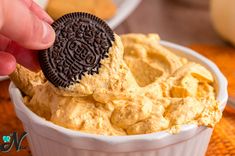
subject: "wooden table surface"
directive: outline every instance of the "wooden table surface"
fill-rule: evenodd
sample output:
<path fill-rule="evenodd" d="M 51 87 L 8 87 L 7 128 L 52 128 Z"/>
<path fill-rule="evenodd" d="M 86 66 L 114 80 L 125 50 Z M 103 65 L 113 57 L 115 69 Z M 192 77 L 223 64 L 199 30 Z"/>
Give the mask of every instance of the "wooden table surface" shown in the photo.
<path fill-rule="evenodd" d="M 209 0 L 142 0 L 142 1 L 135 11 L 120 25 L 115 29 L 116 33 L 120 34 L 127 33 L 158 33 L 162 39 L 174 42 L 180 44 L 184 45 L 188 45 L 194 43 L 212 44 L 221 45 L 225 45 L 225 43 L 215 32 L 212 26 L 209 11 Z"/>
<path fill-rule="evenodd" d="M 229 95 L 235 97 L 235 65 L 234 61 L 235 57 L 235 49 L 220 39 L 213 29 L 210 21 L 208 7 L 205 1 L 202 3 L 193 5 L 189 3 L 185 3 L 184 0 L 143 0 L 139 7 L 128 17 L 126 21 L 116 28 L 115 32 L 119 34 L 132 32 L 139 33 L 159 33 L 162 39 L 185 45 L 197 51 L 215 62 L 226 76 L 229 82 Z M 16 116 L 8 94 L 9 79 L 1 82 L 0 83 L 0 141 L 2 135 L 6 135 L 14 131 L 23 132 L 23 126 Z M 217 136 L 220 131 L 221 126 L 226 122 L 222 120 L 215 129 L 211 142 L 209 146 L 207 156 L 212 156 L 215 149 L 219 149 L 215 145 L 215 141 L 217 138 L 217 142 L 221 142 Z M 30 156 L 30 149 L 25 149 L 18 152 L 14 151 L 14 150 L 8 153 L 0 153 L 0 156 L 4 155 L 13 156 Z M 231 155 L 235 155 L 235 151 L 232 146 L 235 144 L 228 144 L 224 152 L 217 153 L 216 156 Z M 225 118 L 232 113 L 229 112 L 228 114 L 226 107 Z M 23 143 L 26 147 L 28 142 L 24 139 Z"/>

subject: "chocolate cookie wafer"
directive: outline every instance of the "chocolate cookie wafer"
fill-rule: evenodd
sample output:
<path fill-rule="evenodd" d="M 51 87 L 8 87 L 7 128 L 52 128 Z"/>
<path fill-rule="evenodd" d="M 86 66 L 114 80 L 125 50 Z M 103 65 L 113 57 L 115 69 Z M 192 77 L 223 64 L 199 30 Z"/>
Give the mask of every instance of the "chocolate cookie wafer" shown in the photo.
<path fill-rule="evenodd" d="M 110 27 L 101 19 L 93 15 L 86 13 L 78 12 L 65 15 L 60 18 L 53 23 L 52 26 L 55 30 L 56 34 L 56 38 L 53 46 L 39 53 L 39 59 L 40 65 L 45 76 L 49 81 L 57 87 L 68 87 L 74 83 L 80 81 L 85 74 L 98 74 L 99 69 L 101 65 L 100 61 L 108 56 L 109 48 L 111 47 L 114 40 L 114 34 Z"/>

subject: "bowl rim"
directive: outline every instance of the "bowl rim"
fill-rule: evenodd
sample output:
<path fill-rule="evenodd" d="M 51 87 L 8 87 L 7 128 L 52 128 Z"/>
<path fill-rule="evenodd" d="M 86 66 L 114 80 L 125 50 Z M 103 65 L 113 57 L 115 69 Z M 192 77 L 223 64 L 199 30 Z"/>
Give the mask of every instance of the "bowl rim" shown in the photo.
<path fill-rule="evenodd" d="M 154 140 L 160 140 L 192 131 L 196 131 L 196 129 L 198 133 L 202 131 L 207 129 L 207 127 L 194 125 L 195 124 L 186 125 L 182 126 L 180 131 L 177 135 L 173 135 L 165 131 L 158 132 L 154 133 L 137 135 L 119 136 L 108 136 L 93 134 L 86 133 L 78 131 L 65 128 L 61 126 L 55 124 L 42 118 L 33 112 L 23 103 L 22 96 L 19 89 L 11 82 L 9 88 L 9 92 L 15 108 L 18 117 L 20 118 L 20 114 L 19 116 L 18 113 L 23 113 L 28 119 L 30 123 L 33 123 L 43 127 L 52 129 L 58 133 L 64 136 L 73 138 L 77 138 L 77 137 L 81 138 L 90 139 L 99 143 L 108 143 L 114 145 L 130 142 L 143 141 L 148 141 L 150 142 Z M 216 65 L 211 61 L 200 54 L 188 48 L 181 46 L 177 44 L 165 41 L 160 41 L 160 44 L 167 48 L 172 48 L 176 50 L 180 51 L 187 55 L 191 55 L 194 58 L 204 63 L 214 75 L 214 76 L 218 81 L 218 91 L 217 100 L 219 100 L 221 104 L 220 110 L 223 110 L 226 104 L 228 98 L 227 87 L 227 80 Z M 182 138 L 180 141 L 187 139 L 193 136 L 191 135 L 186 138 Z M 37 133 L 42 133 L 41 131 Z M 39 135 L 44 135 L 43 133 Z M 194 136 L 196 133 L 193 133 Z"/>

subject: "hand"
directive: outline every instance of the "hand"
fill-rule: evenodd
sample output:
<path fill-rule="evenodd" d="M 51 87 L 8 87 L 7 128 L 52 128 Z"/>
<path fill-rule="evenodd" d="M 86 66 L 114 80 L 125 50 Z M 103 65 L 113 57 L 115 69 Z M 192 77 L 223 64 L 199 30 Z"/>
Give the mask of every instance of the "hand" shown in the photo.
<path fill-rule="evenodd" d="M 52 45 L 54 41 L 55 37 L 55 33 L 53 29 L 50 25 L 53 21 L 45 11 L 43 10 L 35 3 L 31 0 L 0 0 L 0 75 L 8 75 L 13 72 L 16 66 L 16 61 L 26 67 L 32 70 L 36 70 L 39 69 L 37 58 L 37 51 L 32 51 L 35 50 L 46 49 Z M 27 50 L 31 48 L 33 50 Z"/>

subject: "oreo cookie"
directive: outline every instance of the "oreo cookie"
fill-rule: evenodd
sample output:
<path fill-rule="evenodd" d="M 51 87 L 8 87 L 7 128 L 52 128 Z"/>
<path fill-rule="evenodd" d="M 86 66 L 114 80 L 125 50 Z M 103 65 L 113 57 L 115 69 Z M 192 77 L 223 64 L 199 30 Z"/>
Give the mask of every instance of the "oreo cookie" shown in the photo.
<path fill-rule="evenodd" d="M 80 81 L 85 74 L 98 74 L 101 65 L 100 61 L 103 59 L 108 57 L 109 48 L 111 47 L 114 40 L 115 40 L 113 31 L 111 29 L 104 21 L 97 17 L 91 14 L 81 12 L 77 12 L 64 15 L 53 23 L 52 26 L 54 29 L 56 34 L 56 38 L 54 44 L 49 48 L 45 50 L 39 52 L 39 62 L 42 70 L 46 78 L 53 84 L 57 87 L 61 87 L 65 88 L 75 83 Z"/>

